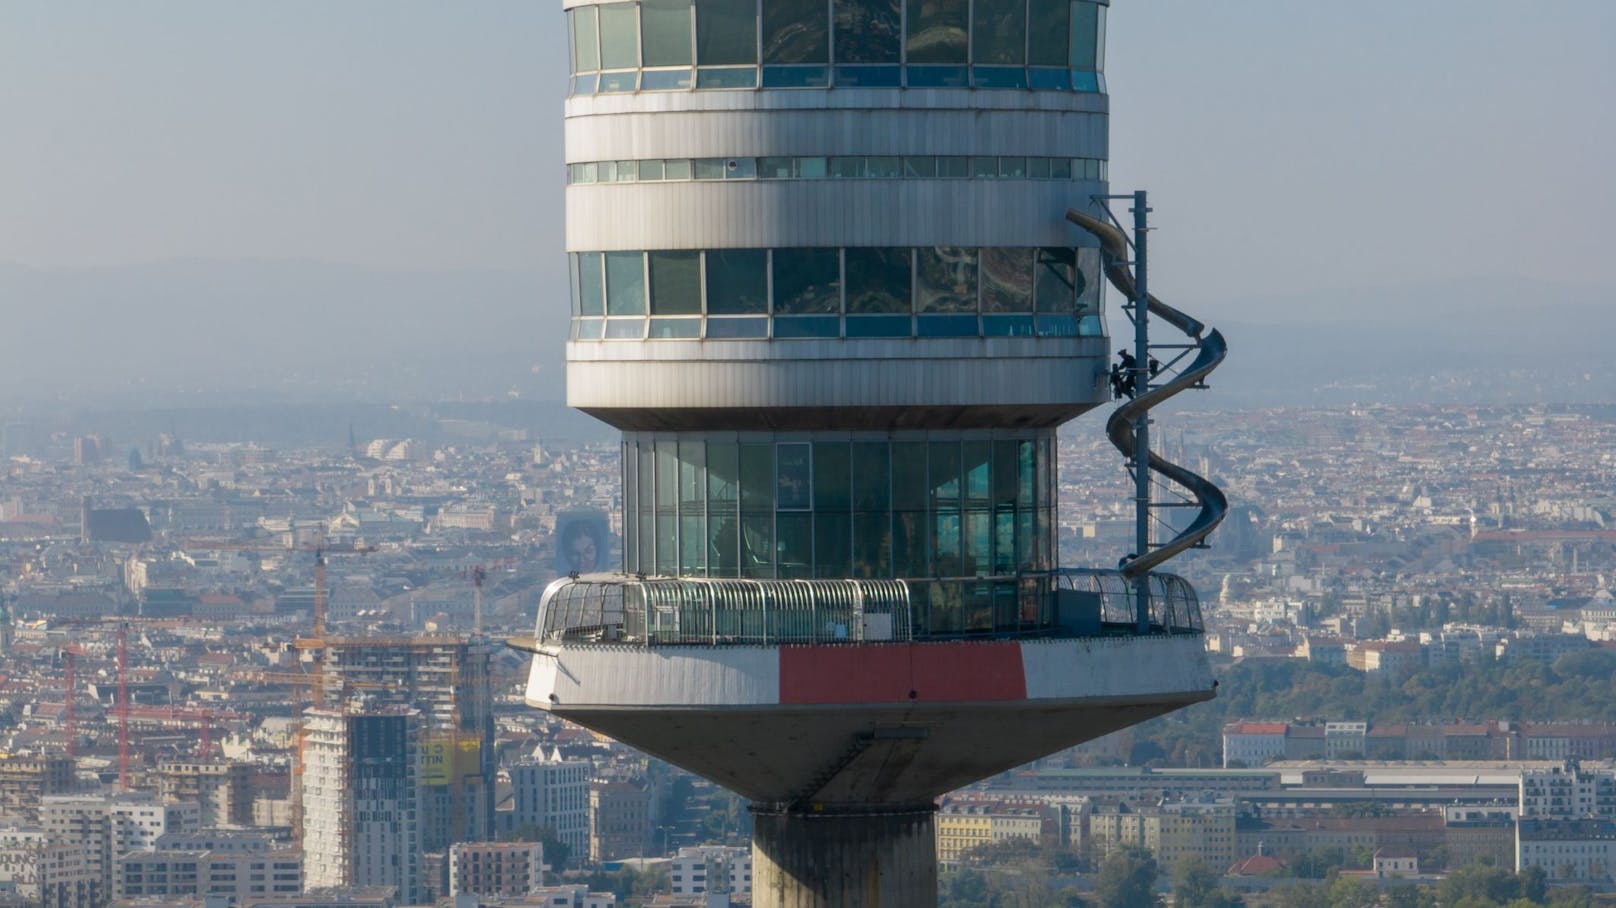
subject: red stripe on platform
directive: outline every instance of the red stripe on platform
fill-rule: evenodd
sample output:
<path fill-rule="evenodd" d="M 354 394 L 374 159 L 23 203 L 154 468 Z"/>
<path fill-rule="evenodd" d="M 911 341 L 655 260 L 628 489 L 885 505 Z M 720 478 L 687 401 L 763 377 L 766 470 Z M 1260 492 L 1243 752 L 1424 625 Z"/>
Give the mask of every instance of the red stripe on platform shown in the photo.
<path fill-rule="evenodd" d="M 1012 642 L 995 643 L 951 643 L 838 646 L 788 646 L 780 648 L 780 703 L 808 705 L 873 703 L 1025 700 L 1026 684 L 1020 645 Z"/>

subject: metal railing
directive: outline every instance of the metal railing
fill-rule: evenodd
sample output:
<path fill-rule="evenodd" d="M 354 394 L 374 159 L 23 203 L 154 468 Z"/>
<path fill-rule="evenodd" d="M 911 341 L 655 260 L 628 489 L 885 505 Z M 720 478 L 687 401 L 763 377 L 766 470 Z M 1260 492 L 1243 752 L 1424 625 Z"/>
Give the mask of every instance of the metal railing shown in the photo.
<path fill-rule="evenodd" d="M 754 645 L 899 642 L 959 637 L 958 633 L 933 633 L 914 617 L 925 605 L 911 596 L 910 582 L 899 580 L 766 580 L 681 578 L 614 574 L 597 574 L 558 579 L 547 588 L 541 601 L 533 644 L 589 643 L 631 645 Z M 1048 575 L 1047 595 L 1067 594 L 1087 620 L 1063 621 L 992 635 L 997 638 L 1115 635 L 1134 632 L 1134 588 L 1118 570 L 1067 570 Z M 1203 625 L 1194 588 L 1174 574 L 1151 574 L 1151 633 L 1200 633 Z"/>

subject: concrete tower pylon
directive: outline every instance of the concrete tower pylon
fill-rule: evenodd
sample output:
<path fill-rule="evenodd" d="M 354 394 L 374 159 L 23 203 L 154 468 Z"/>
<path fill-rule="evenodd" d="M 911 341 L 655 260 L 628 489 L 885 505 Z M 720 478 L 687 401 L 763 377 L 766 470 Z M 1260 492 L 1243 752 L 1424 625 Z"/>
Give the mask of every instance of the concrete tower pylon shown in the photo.
<path fill-rule="evenodd" d="M 767 907 L 935 905 L 934 799 L 951 789 L 1213 695 L 1196 595 L 1180 577 L 1148 571 L 1062 570 L 1056 562 L 1057 427 L 1112 398 L 1102 283 L 1128 271 L 1092 226 L 1066 220 L 1108 196 L 1103 0 L 831 0 L 643 0 L 604 4 L 565 0 L 572 56 L 565 122 L 571 317 L 568 403 L 623 431 L 623 571 L 562 577 L 544 592 L 534 636 L 511 641 L 533 655 L 527 702 L 714 780 L 754 802 L 754 904 Z M 1138 401 L 1164 400 L 1170 376 L 1149 374 Z"/>

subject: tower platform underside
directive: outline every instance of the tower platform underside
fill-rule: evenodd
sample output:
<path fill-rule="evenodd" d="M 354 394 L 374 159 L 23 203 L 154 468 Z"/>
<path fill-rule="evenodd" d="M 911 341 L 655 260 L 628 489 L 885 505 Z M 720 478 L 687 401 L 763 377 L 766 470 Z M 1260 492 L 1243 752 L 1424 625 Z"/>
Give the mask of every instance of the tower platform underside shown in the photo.
<path fill-rule="evenodd" d="M 1214 695 L 1199 633 L 1174 634 L 1018 641 L 956 641 L 768 646 L 642 646 L 598 644 L 537 646 L 526 695 L 528 702 L 723 784 L 754 801 L 780 805 L 918 805 L 965 784 Z"/>

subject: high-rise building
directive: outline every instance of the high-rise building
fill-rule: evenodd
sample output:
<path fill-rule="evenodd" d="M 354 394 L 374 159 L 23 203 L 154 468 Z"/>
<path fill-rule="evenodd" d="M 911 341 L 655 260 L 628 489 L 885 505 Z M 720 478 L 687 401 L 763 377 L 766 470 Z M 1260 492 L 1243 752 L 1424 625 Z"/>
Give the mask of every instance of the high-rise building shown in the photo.
<path fill-rule="evenodd" d="M 544 855 L 542 845 L 536 842 L 489 842 L 485 843 L 460 843 L 450 847 L 449 893 L 452 897 L 464 894 L 495 896 L 524 896 L 543 886 Z"/>
<path fill-rule="evenodd" d="M 1113 373 L 1100 285 L 1105 278 L 1144 308 L 1122 234 L 1104 219 L 1109 106 L 1102 69 L 1107 0 L 830 0 L 644 0 L 615 3 L 566 0 L 573 66 L 565 108 L 566 244 L 572 277 L 567 401 L 622 431 L 623 573 L 574 572 L 546 590 L 535 636 L 527 701 L 719 782 L 753 800 L 755 891 L 771 905 L 935 904 L 934 799 L 943 791 L 1213 695 L 1195 596 L 1185 581 L 1150 569 L 1210 531 L 1223 514 L 1222 496 L 1200 477 L 1142 453 L 1135 462 L 1192 489 L 1203 508 L 1171 542 L 1147 539 L 1116 571 L 1063 571 L 1056 566 L 1056 430 L 1062 423 L 1123 394 L 1107 434 L 1125 452 L 1137 447 L 1147 409 L 1201 379 L 1224 356 L 1221 336 L 1152 298 L 1148 308 L 1191 338 L 1159 375 L 1141 334 L 1130 372 Z"/>
<path fill-rule="evenodd" d="M 75 764 L 73 759 L 64 755 L 13 755 L 0 758 L 0 814 L 26 817 L 33 820 L 39 820 L 41 799 L 46 795 L 70 793 L 75 787 Z"/>
<path fill-rule="evenodd" d="M 41 823 L 47 840 L 50 844 L 88 848 L 100 893 L 111 892 L 113 862 L 116 857 L 130 851 L 152 849 L 159 838 L 167 834 L 195 832 L 200 826 L 200 808 L 198 804 L 158 799 L 151 791 L 109 794 L 50 795 L 41 800 Z"/>
<path fill-rule="evenodd" d="M 651 835 L 652 792 L 649 784 L 637 781 L 616 781 L 596 780 L 589 785 L 589 859 L 596 863 L 645 856 Z"/>
<path fill-rule="evenodd" d="M 253 822 L 253 766 L 249 763 L 218 760 L 206 761 L 163 761 L 155 772 L 159 797 L 197 803 L 201 809 L 200 823 L 205 826 L 250 826 Z"/>
<path fill-rule="evenodd" d="M 588 857 L 589 837 L 589 783 L 593 765 L 588 760 L 565 760 L 556 749 L 547 755 L 540 754 L 513 764 L 508 768 L 514 804 L 511 824 L 517 830 L 551 829 L 558 841 L 568 847 L 571 859 L 580 861 Z"/>
<path fill-rule="evenodd" d="M 491 666 L 494 646 L 484 640 L 453 636 L 425 636 L 402 638 L 327 637 L 325 655 L 327 690 L 334 695 L 351 693 L 370 703 L 407 705 L 421 711 L 422 794 L 421 831 L 425 851 L 443 851 L 454 842 L 492 839 L 494 777 L 498 767 L 493 745 Z"/>
<path fill-rule="evenodd" d="M 422 896 L 422 832 L 419 817 L 421 790 L 420 712 L 406 707 L 386 707 L 369 710 L 343 709 L 310 709 L 305 712 L 303 795 L 303 848 L 306 884 L 309 888 L 390 886 L 397 889 L 399 904 L 418 904 Z"/>

